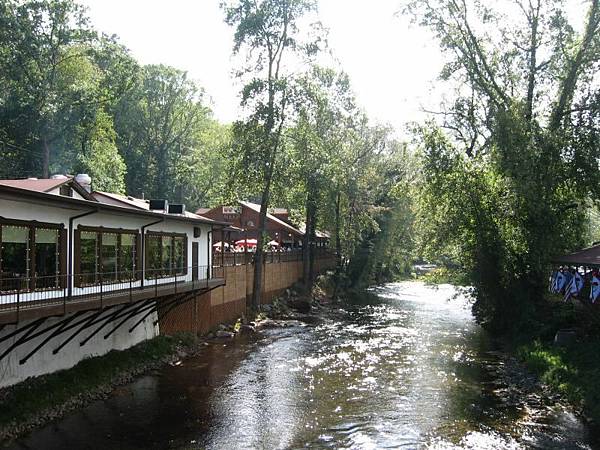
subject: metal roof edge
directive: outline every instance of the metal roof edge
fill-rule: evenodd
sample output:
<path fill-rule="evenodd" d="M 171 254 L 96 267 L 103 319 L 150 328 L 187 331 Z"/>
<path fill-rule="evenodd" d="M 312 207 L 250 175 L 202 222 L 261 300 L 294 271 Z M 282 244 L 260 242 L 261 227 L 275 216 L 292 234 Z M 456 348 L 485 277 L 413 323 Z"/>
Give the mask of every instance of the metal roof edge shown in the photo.
<path fill-rule="evenodd" d="M 232 223 L 218 221 L 207 218 L 200 219 L 154 212 L 142 209 L 136 209 L 107 204 L 96 201 L 84 200 L 47 193 L 9 186 L 4 185 L 0 185 L 0 194 L 11 194 L 17 196 L 22 196 L 28 198 L 37 199 L 44 202 L 57 203 L 61 203 L 74 206 L 88 207 L 93 209 L 117 212 L 125 214 L 152 217 L 161 217 L 167 219 L 191 223 L 201 223 L 209 225 L 217 225 L 228 226 Z"/>

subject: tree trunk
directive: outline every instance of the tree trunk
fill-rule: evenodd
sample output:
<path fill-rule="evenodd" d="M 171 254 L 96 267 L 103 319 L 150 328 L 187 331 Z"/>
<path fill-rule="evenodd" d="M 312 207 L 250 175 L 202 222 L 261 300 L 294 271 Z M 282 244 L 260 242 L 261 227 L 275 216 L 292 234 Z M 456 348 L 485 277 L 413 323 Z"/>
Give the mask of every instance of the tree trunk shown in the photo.
<path fill-rule="evenodd" d="M 338 187 L 338 191 L 336 196 L 335 207 L 335 231 L 336 265 L 334 280 L 335 282 L 333 297 L 335 298 L 337 294 L 341 280 L 342 267 L 341 244 L 341 239 L 340 235 L 341 223 L 340 211 L 341 205 L 341 194 Z"/>
<path fill-rule="evenodd" d="M 49 178 L 49 169 L 50 153 L 50 149 L 47 138 L 45 135 L 42 140 L 43 163 L 42 168 L 42 177 L 45 178 Z"/>
<path fill-rule="evenodd" d="M 264 236 L 266 220 L 266 216 L 268 205 L 270 186 L 270 179 L 269 179 L 263 192 L 261 199 L 261 206 L 259 214 L 257 245 L 254 257 L 254 273 L 252 299 L 251 303 L 254 310 L 258 311 L 260 307 L 262 295 L 262 282 L 264 258 L 263 246 L 264 244 Z"/>
<path fill-rule="evenodd" d="M 310 237 L 309 233 L 311 216 L 310 211 L 310 201 L 311 193 L 307 191 L 307 197 L 305 209 L 306 209 L 305 224 L 305 232 L 303 238 L 303 250 L 302 254 L 303 258 L 303 282 L 305 291 L 308 292 L 310 289 L 310 251 L 311 253 L 310 244 Z"/>
<path fill-rule="evenodd" d="M 531 28 L 531 33 L 529 55 L 529 63 L 527 89 L 525 117 L 529 130 L 531 127 L 531 123 L 533 116 L 533 106 L 537 69 L 538 30 L 540 5 L 540 2 L 538 1 L 535 11 L 532 5 L 531 9 L 531 16 L 529 20 Z"/>
<path fill-rule="evenodd" d="M 563 122 L 564 117 L 571 105 L 577 83 L 578 78 L 584 65 L 588 62 L 588 52 L 594 48 L 592 44 L 600 19 L 600 0 L 593 0 L 589 10 L 588 21 L 586 25 L 583 39 L 578 48 L 574 58 L 570 62 L 565 76 L 562 81 L 557 103 L 552 113 L 549 128 L 552 132 L 558 130 Z"/>

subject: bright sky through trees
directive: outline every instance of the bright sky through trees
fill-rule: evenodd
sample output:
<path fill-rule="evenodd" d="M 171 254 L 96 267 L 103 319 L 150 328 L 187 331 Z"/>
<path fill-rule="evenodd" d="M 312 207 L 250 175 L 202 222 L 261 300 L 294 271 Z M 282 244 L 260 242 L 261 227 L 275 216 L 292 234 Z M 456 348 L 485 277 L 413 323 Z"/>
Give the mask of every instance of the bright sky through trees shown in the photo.
<path fill-rule="evenodd" d="M 319 0 L 319 18 L 329 30 L 329 43 L 342 68 L 349 74 L 359 102 L 373 119 L 391 124 L 402 134 L 403 124 L 423 117 L 419 111 L 421 105 L 434 108 L 440 101 L 430 90 L 441 66 L 438 46 L 428 38 L 425 31 L 409 25 L 407 17 L 395 17 L 394 13 L 401 7 L 398 0 Z M 126 0 L 81 0 L 88 7 L 92 23 L 98 29 L 109 34 L 116 33 L 141 63 L 162 63 L 186 70 L 205 88 L 213 103 L 213 109 L 217 118 L 223 121 L 232 121 L 237 117 L 239 88 L 230 75 L 234 65 L 231 60 L 232 31 L 223 21 L 223 14 L 219 7 L 219 0 L 147 0 L 143 1 Z"/>

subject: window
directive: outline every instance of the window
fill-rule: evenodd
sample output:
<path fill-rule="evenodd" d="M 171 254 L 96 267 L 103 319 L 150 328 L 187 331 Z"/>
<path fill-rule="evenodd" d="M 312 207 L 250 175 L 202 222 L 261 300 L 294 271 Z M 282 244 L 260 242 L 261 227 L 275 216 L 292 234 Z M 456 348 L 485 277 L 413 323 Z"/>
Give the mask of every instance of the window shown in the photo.
<path fill-rule="evenodd" d="M 2 226 L 2 278 L 29 278 L 29 228 L 22 226 L 9 226 Z"/>
<path fill-rule="evenodd" d="M 112 233 L 102 233 L 101 248 L 101 261 L 103 277 L 103 281 L 117 281 L 119 277 L 118 257 L 119 247 L 119 235 Z"/>
<path fill-rule="evenodd" d="M 98 265 L 97 252 L 98 254 L 98 233 L 82 231 L 80 234 L 80 242 L 78 252 L 80 255 L 80 268 L 79 272 L 81 275 L 81 284 L 92 284 L 96 283 L 100 271 Z"/>
<path fill-rule="evenodd" d="M 79 275 L 76 279 L 77 286 L 91 285 L 101 283 L 114 283 L 136 279 L 138 266 L 137 259 L 137 250 L 138 234 L 137 230 L 118 230 L 99 228 L 80 227 L 76 230 L 75 241 L 76 268 Z"/>
<path fill-rule="evenodd" d="M 5 291 L 45 289 L 56 289 L 61 287 L 61 273 L 66 265 L 61 261 L 67 251 L 62 248 L 64 242 L 63 231 L 59 225 L 32 223 L 17 221 L 0 221 L 0 290 Z"/>
<path fill-rule="evenodd" d="M 187 273 L 187 236 L 182 234 L 158 233 L 149 232 L 146 236 L 146 265 L 148 272 L 148 278 L 157 277 L 166 277 L 176 275 L 183 275 Z"/>
<path fill-rule="evenodd" d="M 34 277 L 37 289 L 47 289 L 59 286 L 60 264 L 60 234 L 58 229 L 36 228 L 34 237 L 35 271 Z"/>
<path fill-rule="evenodd" d="M 73 193 L 72 188 L 67 184 L 63 184 L 65 185 L 60 186 L 59 193 L 63 196 L 73 197 Z"/>

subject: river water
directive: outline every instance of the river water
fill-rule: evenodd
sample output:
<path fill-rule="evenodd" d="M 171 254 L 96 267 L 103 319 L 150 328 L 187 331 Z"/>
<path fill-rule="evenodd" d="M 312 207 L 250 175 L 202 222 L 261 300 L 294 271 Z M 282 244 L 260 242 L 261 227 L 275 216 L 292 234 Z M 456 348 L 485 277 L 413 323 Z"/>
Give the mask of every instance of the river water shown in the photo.
<path fill-rule="evenodd" d="M 108 400 L 95 403 L 14 443 L 14 448 L 59 449 L 236 448 L 355 448 L 506 449 L 526 448 L 587 449 L 596 446 L 583 423 L 567 408 L 542 400 L 537 392 L 513 387 L 511 370 L 472 318 L 467 300 L 450 285 L 431 287 L 415 282 L 388 284 L 350 303 L 318 323 L 264 331 L 257 337 L 209 344 L 199 356 L 146 376 L 116 391 Z"/>

